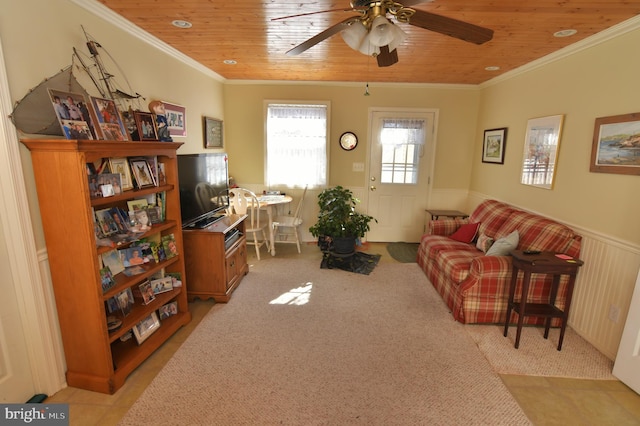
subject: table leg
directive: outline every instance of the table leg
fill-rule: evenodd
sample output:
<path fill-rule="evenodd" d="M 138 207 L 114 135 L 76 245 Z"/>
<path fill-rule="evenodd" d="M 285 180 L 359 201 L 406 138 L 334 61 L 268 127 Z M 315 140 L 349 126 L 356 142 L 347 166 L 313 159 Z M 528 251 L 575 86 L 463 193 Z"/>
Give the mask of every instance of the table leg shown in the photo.
<path fill-rule="evenodd" d="M 505 323 L 503 336 L 507 337 L 511 313 L 512 311 L 512 304 L 514 301 L 514 296 L 517 283 L 518 269 L 514 267 L 512 271 L 512 275 L 509 290 L 509 295 L 507 309 Z"/>
<path fill-rule="evenodd" d="M 269 229 L 269 248 L 272 256 L 275 256 L 275 236 L 273 224 L 273 219 L 274 213 L 273 215 L 274 206 L 270 205 L 269 204 L 266 208 L 268 217 Z"/>
<path fill-rule="evenodd" d="M 557 350 L 560 351 L 562 346 L 566 325 L 568 319 L 568 315 L 572 300 L 573 290 L 576 278 L 576 274 L 571 274 L 569 278 L 568 286 L 567 288 L 565 305 L 563 311 L 562 321 L 561 328 Z"/>
<path fill-rule="evenodd" d="M 555 302 L 557 297 L 558 288 L 559 290 L 560 275 L 553 275 L 552 285 L 550 291 L 549 299 L 549 303 L 551 306 L 555 306 Z M 544 338 L 547 339 L 549 334 L 550 327 L 552 319 L 550 316 L 545 319 L 545 327 Z"/>
<path fill-rule="evenodd" d="M 521 298 L 519 304 L 519 315 L 518 319 L 516 339 L 514 347 L 517 349 L 519 346 L 519 341 L 521 336 L 521 332 L 525 315 L 527 299 L 531 273 L 529 271 L 525 271 L 522 286 Z"/>

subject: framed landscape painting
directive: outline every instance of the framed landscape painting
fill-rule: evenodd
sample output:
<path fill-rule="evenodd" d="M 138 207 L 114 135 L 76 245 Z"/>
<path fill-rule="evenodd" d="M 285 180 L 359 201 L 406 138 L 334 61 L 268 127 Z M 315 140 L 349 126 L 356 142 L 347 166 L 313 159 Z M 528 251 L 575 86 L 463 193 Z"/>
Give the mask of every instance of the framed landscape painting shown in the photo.
<path fill-rule="evenodd" d="M 640 175 L 640 112 L 621 115 L 597 118 L 595 121 L 590 170 L 592 172 L 636 175 Z"/>

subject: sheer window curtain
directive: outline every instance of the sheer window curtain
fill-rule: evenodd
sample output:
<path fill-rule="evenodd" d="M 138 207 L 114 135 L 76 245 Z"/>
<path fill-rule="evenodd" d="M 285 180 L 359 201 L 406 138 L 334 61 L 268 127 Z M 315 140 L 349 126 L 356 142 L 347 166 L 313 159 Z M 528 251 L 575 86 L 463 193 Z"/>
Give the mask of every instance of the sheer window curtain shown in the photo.
<path fill-rule="evenodd" d="M 268 187 L 278 186 L 297 187 L 315 187 L 327 185 L 327 159 L 328 105 L 275 104 L 271 103 L 267 107 L 267 116 L 266 181 Z"/>
<path fill-rule="evenodd" d="M 416 184 L 418 178 L 419 160 L 422 155 L 425 142 L 425 132 L 426 122 L 422 119 L 398 118 L 384 118 L 382 122 L 380 137 L 380 142 L 382 146 L 382 167 L 380 179 L 382 183 Z"/>

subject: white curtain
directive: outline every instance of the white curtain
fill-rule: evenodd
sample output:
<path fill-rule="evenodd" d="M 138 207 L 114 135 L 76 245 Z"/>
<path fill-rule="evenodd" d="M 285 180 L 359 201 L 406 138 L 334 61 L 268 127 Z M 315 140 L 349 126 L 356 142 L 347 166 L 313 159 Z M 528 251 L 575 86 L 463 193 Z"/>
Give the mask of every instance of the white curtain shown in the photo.
<path fill-rule="evenodd" d="M 310 187 L 327 185 L 327 130 L 328 126 L 327 115 L 328 105 L 269 104 L 267 110 L 267 148 L 266 165 L 267 183 L 269 187 L 275 186 L 302 187 L 307 185 Z"/>
<path fill-rule="evenodd" d="M 419 168 L 419 159 L 422 154 L 425 141 L 425 130 L 426 122 L 422 119 L 400 118 L 383 118 L 379 139 L 382 146 L 381 183 L 413 184 L 417 183 Z"/>

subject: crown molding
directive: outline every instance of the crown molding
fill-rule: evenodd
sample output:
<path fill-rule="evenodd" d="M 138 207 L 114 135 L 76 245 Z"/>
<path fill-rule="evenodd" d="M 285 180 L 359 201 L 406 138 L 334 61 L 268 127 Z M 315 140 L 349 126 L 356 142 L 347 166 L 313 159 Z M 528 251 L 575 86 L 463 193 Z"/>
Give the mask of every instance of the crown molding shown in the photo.
<path fill-rule="evenodd" d="M 638 15 L 575 43 L 557 51 L 512 70 L 479 85 L 481 89 L 497 84 L 547 65 L 603 43 L 620 36 L 640 28 L 640 15 Z"/>
<path fill-rule="evenodd" d="M 96 0 L 71 0 L 71 2 L 83 8 L 98 17 L 137 38 L 177 60 L 214 79 L 225 83 L 226 79 L 193 59 L 167 44 L 161 40 L 145 31 L 139 27 L 100 3 Z"/>

